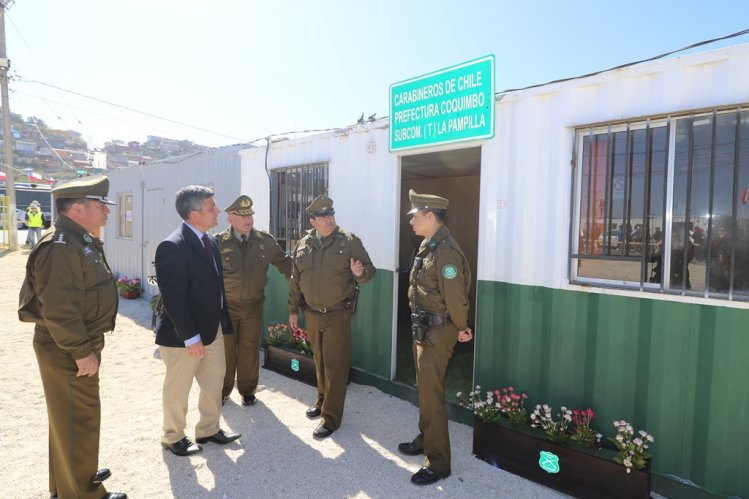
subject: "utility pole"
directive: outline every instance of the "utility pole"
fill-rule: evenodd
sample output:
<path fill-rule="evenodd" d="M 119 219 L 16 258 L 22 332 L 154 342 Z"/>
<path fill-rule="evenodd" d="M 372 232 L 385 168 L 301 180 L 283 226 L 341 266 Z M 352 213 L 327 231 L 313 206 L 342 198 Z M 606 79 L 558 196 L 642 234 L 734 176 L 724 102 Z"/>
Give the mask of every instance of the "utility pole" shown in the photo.
<path fill-rule="evenodd" d="M 13 4 L 16 0 L 0 0 L 0 93 L 2 109 L 2 123 L 5 167 L 6 171 L 6 192 L 10 199 L 8 216 L 9 220 L 9 249 L 15 252 L 18 248 L 18 242 L 15 185 L 13 166 L 13 151 L 11 131 L 8 88 L 8 72 L 10 65 L 6 52 L 5 27 L 5 10 Z"/>

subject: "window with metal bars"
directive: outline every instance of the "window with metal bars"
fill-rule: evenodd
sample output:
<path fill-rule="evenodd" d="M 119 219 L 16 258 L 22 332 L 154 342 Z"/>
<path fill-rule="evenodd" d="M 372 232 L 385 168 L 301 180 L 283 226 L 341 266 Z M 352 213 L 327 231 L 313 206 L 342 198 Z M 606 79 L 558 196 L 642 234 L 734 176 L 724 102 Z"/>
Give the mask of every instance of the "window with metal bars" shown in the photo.
<path fill-rule="evenodd" d="M 739 106 L 734 108 L 576 129 L 576 157 L 573 181 L 574 187 L 570 277 L 572 282 L 734 300 L 749 300 L 749 111 Z"/>
<path fill-rule="evenodd" d="M 283 249 L 291 251 L 309 226 L 308 218 L 304 209 L 319 195 L 328 194 L 328 162 L 323 162 L 275 170 L 271 171 L 271 206 L 270 229 Z"/>

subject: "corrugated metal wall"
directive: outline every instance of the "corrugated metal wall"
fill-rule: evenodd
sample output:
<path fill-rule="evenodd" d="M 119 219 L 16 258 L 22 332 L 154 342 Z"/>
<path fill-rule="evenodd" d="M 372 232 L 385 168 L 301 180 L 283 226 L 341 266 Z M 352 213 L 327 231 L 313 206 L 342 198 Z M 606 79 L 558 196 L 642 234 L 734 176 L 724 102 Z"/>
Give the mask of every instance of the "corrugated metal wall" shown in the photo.
<path fill-rule="evenodd" d="M 476 381 L 486 388 L 511 385 L 529 392 L 532 402 L 593 408 L 599 415 L 597 425 L 611 435 L 613 419 L 625 419 L 655 435 L 653 471 L 674 474 L 721 493 L 749 496 L 749 481 L 744 473 L 749 467 L 749 433 L 744 423 L 749 415 L 749 362 L 748 305 L 695 299 L 681 301 L 632 291 L 597 290 L 568 284 L 574 127 L 640 117 L 749 103 L 749 44 L 639 65 L 586 78 L 500 95 L 497 105 L 497 136 L 482 147 L 482 166 L 477 314 L 475 366 Z"/>
<path fill-rule="evenodd" d="M 107 226 L 103 230 L 107 259 L 114 273 L 131 277 L 140 277 L 145 284 L 145 277 L 153 272 L 152 264 L 157 245 L 182 222 L 174 207 L 175 193 L 182 187 L 193 184 L 209 185 L 216 190 L 216 204 L 223 209 L 240 195 L 240 146 L 228 146 L 223 148 L 213 149 L 185 158 L 173 158 L 150 164 L 106 172 L 110 182 L 109 198 L 116 201 L 120 193 L 132 193 L 133 207 L 133 225 L 132 238 L 117 237 L 119 206 L 113 206 Z M 227 226 L 225 215 L 221 213 L 215 233 Z M 157 293 L 157 287 L 144 284 L 148 295 Z"/>
<path fill-rule="evenodd" d="M 392 322 L 393 310 L 392 306 L 393 288 L 393 272 L 377 269 L 374 279 L 361 287 L 358 306 L 352 325 L 352 365 L 356 368 L 389 381 L 391 370 L 392 334 Z M 269 283 L 265 290 L 267 298 L 264 308 L 264 322 L 266 326 L 277 323 L 288 323 L 288 286 L 282 275 L 273 268 L 269 274 Z"/>
<path fill-rule="evenodd" d="M 686 478 L 708 489 L 724 494 L 749 497 L 749 427 L 745 424 L 749 417 L 749 329 L 749 311 L 722 307 L 560 290 L 536 286 L 524 286 L 482 281 L 479 285 L 477 326 L 484 334 L 476 337 L 475 380 L 486 390 L 510 385 L 529 394 L 529 405 L 548 403 L 556 410 L 563 404 L 570 408 L 592 408 L 597 414 L 593 426 L 608 436 L 614 436 L 612 422 L 622 418 L 655 436 L 653 471 Z"/>

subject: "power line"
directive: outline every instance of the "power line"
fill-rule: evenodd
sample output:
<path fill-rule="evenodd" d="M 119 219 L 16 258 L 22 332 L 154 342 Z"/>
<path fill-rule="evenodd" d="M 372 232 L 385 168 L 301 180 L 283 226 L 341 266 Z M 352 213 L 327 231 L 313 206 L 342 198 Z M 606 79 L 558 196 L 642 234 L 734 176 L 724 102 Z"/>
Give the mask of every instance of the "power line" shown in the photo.
<path fill-rule="evenodd" d="M 160 133 L 161 134 L 166 134 L 163 136 L 167 136 L 172 132 L 164 128 L 159 128 L 151 126 L 146 126 L 141 123 L 136 123 L 132 121 L 125 120 L 121 118 L 88 109 L 84 107 L 72 106 L 72 107 L 88 114 L 95 115 L 106 119 L 142 129 Z M 46 99 L 37 92 L 35 92 L 36 95 L 29 94 L 18 90 L 13 90 L 10 92 L 14 95 L 21 95 L 29 98 L 36 99 L 46 102 L 51 102 L 57 104 L 61 104 L 61 103 L 50 99 Z"/>
<path fill-rule="evenodd" d="M 61 157 L 48 141 L 46 137 L 38 125 L 36 120 L 34 116 L 29 116 L 29 118 L 38 132 L 40 136 L 45 143 L 50 149 L 57 157 L 63 165 L 71 169 L 72 170 L 76 170 L 73 166 L 64 161 Z M 25 108 L 25 105 L 19 96 L 19 99 Z"/>
<path fill-rule="evenodd" d="M 31 54 L 37 62 L 47 77 L 52 80 L 51 76 L 44 66 L 41 61 L 25 38 L 22 33 L 15 24 L 10 16 L 7 16 L 11 24 Z M 90 133 L 66 101 L 63 94 L 60 95 L 66 107 L 68 107 L 74 118 L 88 136 L 91 137 Z M 68 127 L 63 120 L 58 116 L 56 117 L 62 122 L 65 127 Z M 58 114 L 53 111 L 54 116 Z M 16 67 L 16 72 L 18 71 Z M 51 111 L 51 106 L 49 106 Z"/>
<path fill-rule="evenodd" d="M 39 84 L 47 87 L 52 88 L 101 103 L 160 120 L 211 134 L 228 138 L 242 142 L 246 142 L 245 139 L 231 136 L 210 130 L 167 118 L 143 111 L 87 95 L 71 90 L 47 83 L 36 80 L 27 79 L 19 74 L 17 81 Z"/>
<path fill-rule="evenodd" d="M 661 54 L 645 59 L 616 66 L 611 68 L 573 77 L 559 79 L 539 84 L 535 84 L 524 87 L 508 89 L 498 92 L 495 95 L 545 86 L 548 85 L 585 78 L 612 71 L 625 68 L 644 63 L 660 59 L 677 53 L 723 40 L 749 34 L 749 29 L 745 29 L 738 32 L 723 36 L 695 43 L 685 47 Z"/>

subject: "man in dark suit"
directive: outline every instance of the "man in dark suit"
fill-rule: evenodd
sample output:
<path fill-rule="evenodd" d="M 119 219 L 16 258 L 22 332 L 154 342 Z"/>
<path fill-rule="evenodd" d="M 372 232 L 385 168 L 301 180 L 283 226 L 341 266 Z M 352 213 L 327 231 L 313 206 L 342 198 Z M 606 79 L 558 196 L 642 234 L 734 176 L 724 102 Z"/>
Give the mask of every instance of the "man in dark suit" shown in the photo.
<path fill-rule="evenodd" d="M 209 187 L 194 185 L 182 188 L 176 195 L 176 210 L 185 222 L 157 247 L 155 262 L 156 274 L 164 308 L 156 323 L 156 341 L 166 368 L 163 392 L 163 406 L 164 416 L 162 446 L 179 456 L 186 456 L 199 451 L 201 447 L 187 438 L 185 431 L 189 393 L 194 377 L 200 386 L 199 412 L 200 416 L 195 432 L 197 443 L 213 442 L 226 445 L 242 435 L 225 433 L 219 426 L 221 410 L 221 392 L 226 366 L 223 335 L 233 333 L 227 308 L 217 241 L 207 231 L 217 224 L 217 217 L 220 212 L 214 201 L 214 191 Z"/>

